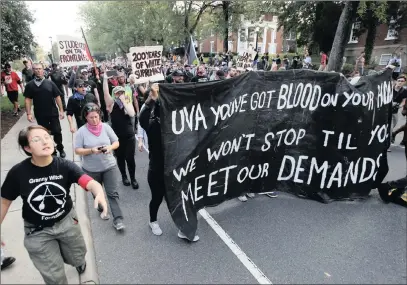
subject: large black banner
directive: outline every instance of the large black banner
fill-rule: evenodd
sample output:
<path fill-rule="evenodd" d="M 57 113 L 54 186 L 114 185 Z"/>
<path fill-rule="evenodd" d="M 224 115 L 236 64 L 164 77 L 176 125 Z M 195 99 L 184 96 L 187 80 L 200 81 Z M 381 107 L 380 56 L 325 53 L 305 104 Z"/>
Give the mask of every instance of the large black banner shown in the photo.
<path fill-rule="evenodd" d="M 317 72 L 306 70 L 271 72 L 249 72 L 233 79 L 197 84 L 160 84 L 161 124 L 164 153 L 166 193 L 169 210 L 176 224 L 189 238 L 193 238 L 197 228 L 197 211 L 203 207 L 216 205 L 247 192 L 260 193 L 274 190 L 283 191 L 324 202 L 341 199 L 366 197 L 377 182 L 381 182 L 387 172 L 387 148 L 389 144 L 389 112 L 392 100 L 391 71 L 364 77 L 354 86 L 338 73 Z"/>

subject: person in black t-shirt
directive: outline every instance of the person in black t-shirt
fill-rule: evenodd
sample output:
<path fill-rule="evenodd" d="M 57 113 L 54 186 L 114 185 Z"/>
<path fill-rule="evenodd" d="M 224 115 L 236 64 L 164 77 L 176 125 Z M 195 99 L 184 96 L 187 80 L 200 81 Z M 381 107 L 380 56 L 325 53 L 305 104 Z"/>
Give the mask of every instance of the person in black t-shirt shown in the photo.
<path fill-rule="evenodd" d="M 405 117 L 407 114 L 407 107 L 405 103 L 406 103 L 407 95 L 406 83 L 407 77 L 404 75 L 400 75 L 397 79 L 396 85 L 393 88 L 393 97 L 392 120 L 392 130 L 394 130 L 394 128 L 397 124 L 398 118 L 398 112 L 399 108 L 402 108 L 402 113 Z M 405 139 L 407 128 L 407 124 L 405 124 L 392 133 L 392 142 L 394 143 L 396 135 L 401 132 L 404 132 L 404 136 L 402 142 L 403 143 L 405 143 Z M 406 153 L 406 159 L 407 157 L 407 151 Z"/>
<path fill-rule="evenodd" d="M 1 221 L 2 223 L 12 202 L 20 196 L 23 202 L 22 211 L 25 235 L 24 244 L 32 261 L 42 276 L 46 284 L 68 284 L 64 268 L 64 262 L 77 268 L 78 273 L 82 274 L 86 268 L 85 256 L 86 252 L 86 247 L 70 194 L 71 184 L 77 183 L 83 188 L 92 192 L 95 197 L 95 208 L 101 207 L 102 214 L 107 215 L 107 204 L 102 186 L 81 170 L 75 163 L 52 155 L 54 151 L 54 142 L 45 127 L 32 125 L 19 132 L 18 141 L 21 148 L 30 157 L 15 165 L 9 171 L 1 188 Z"/>
<path fill-rule="evenodd" d="M 197 75 L 191 79 L 191 82 L 205 82 L 209 81 L 207 76 L 205 67 L 201 65 L 197 69 Z"/>
<path fill-rule="evenodd" d="M 68 99 L 68 103 L 66 113 L 67 111 L 67 117 L 70 127 L 70 131 L 73 133 L 78 129 L 85 124 L 85 120 L 82 116 L 83 107 L 88 103 L 93 103 L 98 104 L 96 97 L 92 94 L 86 92 L 86 87 L 84 81 L 80 79 L 75 81 L 75 93 Z M 76 123 L 76 129 L 75 127 L 72 118 L 74 115 Z"/>
<path fill-rule="evenodd" d="M 86 91 L 87 93 L 91 93 L 96 97 L 99 107 L 101 106 L 100 104 L 99 95 L 96 83 L 93 81 L 89 79 L 89 75 L 87 69 L 82 69 L 80 78 L 82 79 L 85 85 Z"/>
<path fill-rule="evenodd" d="M 62 104 L 65 111 L 66 109 L 65 97 L 64 88 L 65 90 L 64 85 L 68 84 L 68 79 L 67 79 L 62 71 L 63 70 L 58 69 L 58 65 L 54 63 L 52 64 L 52 68 L 49 74 L 50 79 L 53 81 L 60 91 L 62 95 L 61 96 Z"/>
<path fill-rule="evenodd" d="M 29 82 L 34 78 L 34 74 L 32 68 L 28 62 L 29 61 L 24 60 L 23 63 L 25 67 L 22 71 L 24 85 L 25 84 Z"/>
<path fill-rule="evenodd" d="M 122 181 L 125 186 L 132 186 L 133 189 L 138 189 L 139 187 L 138 183 L 135 177 L 136 164 L 135 161 L 135 153 L 136 145 L 135 132 L 132 119 L 135 115 L 135 111 L 131 101 L 126 100 L 125 93 L 125 87 L 121 86 L 117 86 L 112 90 L 113 98 L 110 96 L 108 85 L 108 77 L 105 71 L 103 84 L 104 96 L 107 108 L 110 112 L 111 124 L 113 130 L 119 138 L 119 147 L 115 152 L 118 166 L 122 176 Z M 126 163 L 130 177 L 130 181 L 128 180 L 126 172 Z"/>
<path fill-rule="evenodd" d="M 34 113 L 38 124 L 50 130 L 56 144 L 61 157 L 64 158 L 66 155 L 64 151 L 64 147 L 62 141 L 61 125 L 59 120 L 64 119 L 64 110 L 61 97 L 63 95 L 55 84 L 51 81 L 44 78 L 44 70 L 42 64 L 34 64 L 33 69 L 36 77 L 26 85 L 24 93 L 27 118 L 29 122 L 33 122 L 33 117 L 31 111 L 31 106 L 34 105 Z"/>

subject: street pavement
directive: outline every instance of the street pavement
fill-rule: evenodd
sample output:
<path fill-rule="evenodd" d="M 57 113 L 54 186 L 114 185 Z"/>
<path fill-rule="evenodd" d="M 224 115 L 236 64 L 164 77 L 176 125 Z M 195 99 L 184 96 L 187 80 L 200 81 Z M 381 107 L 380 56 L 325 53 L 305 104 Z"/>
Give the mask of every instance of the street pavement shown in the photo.
<path fill-rule="evenodd" d="M 406 245 L 406 226 L 407 222 L 406 209 L 398 205 L 382 203 L 376 190 L 373 190 L 368 200 L 362 201 L 335 202 L 328 204 L 302 199 L 283 193 L 277 198 L 259 195 L 245 203 L 234 199 L 207 210 L 232 239 L 273 283 L 359 283 L 407 284 Z M 253 284 L 257 281 L 202 217 L 199 221 L 198 232 L 200 239 L 197 243 L 187 243 L 177 237 L 177 229 L 172 221 L 165 203 L 160 208 L 158 219 L 164 235 L 157 237 L 152 234 L 148 225 L 149 220 L 148 207 L 151 195 L 146 179 L 148 166 L 148 153 L 136 153 L 137 172 L 136 176 L 140 185 L 139 191 L 122 185 L 119 190 L 121 206 L 125 216 L 126 230 L 121 234 L 114 231 L 111 221 L 104 221 L 99 218 L 97 211 L 91 208 L 92 202 L 89 196 L 90 216 L 100 282 L 104 284 L 135 283 L 204 283 Z M 387 179 L 396 179 L 405 175 L 406 165 L 403 148 L 395 145 L 389 154 L 390 170 Z"/>

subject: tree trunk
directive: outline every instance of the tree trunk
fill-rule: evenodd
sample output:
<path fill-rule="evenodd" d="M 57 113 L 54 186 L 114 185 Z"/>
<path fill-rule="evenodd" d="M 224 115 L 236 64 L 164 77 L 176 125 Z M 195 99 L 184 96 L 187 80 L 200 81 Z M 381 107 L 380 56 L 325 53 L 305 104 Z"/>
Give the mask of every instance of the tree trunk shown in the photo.
<path fill-rule="evenodd" d="M 365 50 L 365 63 L 370 65 L 371 61 L 371 57 L 375 42 L 375 40 L 377 29 L 378 22 L 371 12 L 370 14 L 369 12 L 369 17 L 367 25 L 367 33 L 364 52 Z"/>
<path fill-rule="evenodd" d="M 339 21 L 331 51 L 328 62 L 327 71 L 333 71 L 340 72 L 341 70 L 346 44 L 349 38 L 351 30 L 353 16 L 358 4 L 358 2 L 347 1 L 342 11 Z"/>
<path fill-rule="evenodd" d="M 225 53 L 228 52 L 228 48 L 229 32 L 229 17 L 230 9 L 229 11 L 230 6 L 230 2 L 228 1 L 222 1 L 222 8 L 224 19 L 224 34 L 223 45 L 223 49 Z"/>

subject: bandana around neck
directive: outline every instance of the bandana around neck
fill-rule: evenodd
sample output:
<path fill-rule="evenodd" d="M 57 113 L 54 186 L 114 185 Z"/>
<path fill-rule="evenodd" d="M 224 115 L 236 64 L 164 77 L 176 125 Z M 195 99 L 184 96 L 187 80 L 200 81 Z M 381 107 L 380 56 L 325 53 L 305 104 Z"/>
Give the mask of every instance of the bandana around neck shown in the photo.
<path fill-rule="evenodd" d="M 86 125 L 87 129 L 94 135 L 99 137 L 101 133 L 102 129 L 102 125 L 103 126 L 101 122 L 98 123 L 100 124 L 93 126 L 95 125 L 90 125 L 88 122 Z"/>

